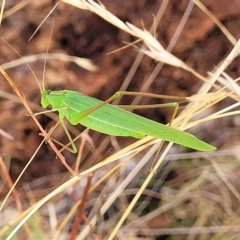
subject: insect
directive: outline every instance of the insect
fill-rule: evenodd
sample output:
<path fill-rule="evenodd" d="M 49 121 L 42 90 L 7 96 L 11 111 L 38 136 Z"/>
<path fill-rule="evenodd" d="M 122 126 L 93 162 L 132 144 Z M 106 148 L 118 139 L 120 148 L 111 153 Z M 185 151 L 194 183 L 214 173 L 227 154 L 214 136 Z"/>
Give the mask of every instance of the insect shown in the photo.
<path fill-rule="evenodd" d="M 194 136 L 190 134 L 173 128 L 156 122 L 140 116 L 108 103 L 111 100 L 105 102 L 82 94 L 78 92 L 69 90 L 55 91 L 41 89 L 41 104 L 44 109 L 51 105 L 53 111 L 59 111 L 59 119 L 66 131 L 63 120 L 65 118 L 73 125 L 80 124 L 93 130 L 106 134 L 116 136 L 130 136 L 136 138 L 142 138 L 148 135 L 157 138 L 168 141 L 201 151 L 212 151 L 216 149 L 215 147 L 204 142 L 198 139 Z M 118 92 L 109 99 L 114 99 L 118 97 Z M 76 151 L 76 147 L 72 144 L 74 150 Z"/>
<path fill-rule="evenodd" d="M 63 120 L 65 118 L 73 125 L 80 124 L 90 129 L 103 133 L 115 136 L 130 136 L 136 138 L 142 138 L 146 136 L 150 136 L 181 145 L 200 151 L 212 151 L 216 149 L 215 147 L 202 141 L 190 134 L 156 122 L 140 116 L 108 103 L 117 98 L 121 93 L 120 91 L 116 93 L 110 98 L 104 102 L 95 98 L 85 95 L 75 91 L 67 90 L 56 91 L 46 90 L 43 83 L 43 89 L 40 85 L 33 71 L 29 67 L 35 77 L 41 93 L 41 104 L 44 109 L 51 105 L 53 111 L 59 111 L 59 119 L 70 141 L 74 152 L 77 152 L 76 147 L 72 140 Z M 3 41 L 8 45 L 21 57 L 19 53 L 8 44 L 5 40 L 1 39 Z M 129 92 L 122 92 L 123 96 L 124 95 L 131 95 Z M 149 96 L 155 94 L 150 94 L 142 93 L 142 95 Z M 137 93 L 131 93 L 133 95 L 137 95 Z"/>

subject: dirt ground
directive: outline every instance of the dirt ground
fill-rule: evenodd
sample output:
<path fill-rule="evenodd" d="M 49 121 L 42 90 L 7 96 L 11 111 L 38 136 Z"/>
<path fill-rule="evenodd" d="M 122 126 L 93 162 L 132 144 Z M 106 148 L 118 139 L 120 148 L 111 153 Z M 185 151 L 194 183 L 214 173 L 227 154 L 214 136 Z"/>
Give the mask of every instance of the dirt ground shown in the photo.
<path fill-rule="evenodd" d="M 44 23 L 29 43 L 28 40 L 40 23 L 53 7 L 56 2 L 44 0 L 46 1 L 33 1 L 18 11 L 3 19 L 1 27 L 1 36 L 15 49 L 23 56 L 45 53 L 47 48 L 54 16 L 54 22 L 49 53 L 62 53 L 90 59 L 100 68 L 97 72 L 90 72 L 80 68 L 76 64 L 54 60 L 48 60 L 45 74 L 46 88 L 54 89 L 72 89 L 100 99 L 105 100 L 118 90 L 126 77 L 138 53 L 131 47 L 110 54 L 106 54 L 127 45 L 123 42 L 132 42 L 136 40 L 125 32 L 121 31 L 91 12 L 78 9 L 61 2 L 51 15 Z M 174 54 L 198 72 L 206 76 L 206 72 L 212 70 L 231 50 L 233 46 L 214 23 L 199 8 L 195 6 L 173 50 Z M 0 141 L 0 153 L 11 158 L 11 175 L 14 181 L 42 140 L 37 127 L 30 117 L 26 115 L 26 111 L 5 79 L 0 75 L 1 86 L 0 103 L 1 116 L 0 121 L 0 128 L 13 136 L 13 141 L 1 136 Z M 182 96 L 189 96 L 195 94 L 202 82 L 186 71 L 173 67 L 164 65 L 161 71 L 146 92 Z M 106 8 L 123 21 L 132 23 L 138 27 L 150 28 L 161 5 L 162 1 L 158 0 L 144 1 L 110 1 L 102 1 Z M 219 128 L 215 129 L 216 123 L 205 125 L 193 131 L 199 138 L 223 149 L 227 141 L 231 139 L 239 140 L 236 129 L 238 124 L 237 118 L 227 118 L 218 122 Z M 155 32 L 160 43 L 166 48 L 169 44 L 184 13 L 189 1 L 170 0 L 168 5 Z M 217 0 L 210 1 L 204 0 L 205 6 L 223 23 L 237 40 L 240 36 L 240 2 L 236 0 L 231 1 Z M 59 161 L 55 159 L 55 154 L 48 146 L 44 145 L 30 166 L 28 172 L 22 177 L 22 181 L 30 182 L 39 177 L 65 171 L 65 169 Z M 35 103 L 34 112 L 41 111 L 35 106 L 39 105 L 40 94 L 35 79 L 24 62 L 22 65 L 6 70 L 28 101 Z M 129 91 L 139 91 L 146 80 L 158 64 L 146 55 L 141 62 L 127 89 Z M 167 123 L 170 118 L 171 110 L 161 109 L 153 109 L 137 113 L 159 122 Z M 18 58 L 15 52 L 4 43 L 0 41 L 0 65 Z M 30 64 L 38 79 L 43 79 L 43 61 L 39 60 Z M 240 75 L 239 58 L 228 69 L 228 74 L 235 78 Z M 45 129 L 49 129 L 54 123 L 47 117 L 42 115 L 37 118 Z M 66 142 L 65 135 L 60 128 L 54 135 L 59 141 Z M 20 1 L 8 0 L 6 11 Z M 142 104 L 155 103 L 160 101 L 145 99 Z M 132 99 L 125 97 L 121 103 L 126 104 Z M 223 129 L 228 129 L 231 134 L 223 136 Z M 69 165 L 74 157 L 69 154 Z M 12 94 L 9 98 L 5 97 L 4 93 Z M 98 145 L 101 141 L 101 137 L 94 143 Z M 123 145 L 129 140 L 121 139 Z M 82 131 L 83 127 L 77 126 L 78 131 Z"/>

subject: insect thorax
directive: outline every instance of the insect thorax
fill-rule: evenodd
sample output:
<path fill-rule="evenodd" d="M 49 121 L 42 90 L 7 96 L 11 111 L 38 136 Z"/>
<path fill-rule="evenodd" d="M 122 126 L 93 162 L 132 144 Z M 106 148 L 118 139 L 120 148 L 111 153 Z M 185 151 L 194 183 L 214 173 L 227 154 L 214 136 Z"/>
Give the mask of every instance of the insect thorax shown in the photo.
<path fill-rule="evenodd" d="M 62 98 L 65 96 L 63 95 L 54 94 L 54 91 L 48 90 L 43 90 L 41 96 L 41 104 L 43 108 L 49 107 L 47 106 L 51 104 L 53 109 L 57 109 L 62 107 Z"/>

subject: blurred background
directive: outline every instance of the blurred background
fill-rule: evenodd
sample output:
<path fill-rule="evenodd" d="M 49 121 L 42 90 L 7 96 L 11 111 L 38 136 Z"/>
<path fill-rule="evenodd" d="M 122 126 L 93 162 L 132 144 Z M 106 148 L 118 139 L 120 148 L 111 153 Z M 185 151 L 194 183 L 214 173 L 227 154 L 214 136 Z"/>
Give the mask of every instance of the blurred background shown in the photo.
<path fill-rule="evenodd" d="M 79 9 L 65 3 L 60 2 L 29 42 L 28 40 L 57 2 L 48 0 L 38 1 L 18 1 L 7 0 L 1 26 L 1 37 L 6 41 L 23 56 L 36 56 L 36 60 L 29 64 L 41 83 L 44 76 L 46 89 L 57 90 L 70 89 L 103 100 L 107 99 L 120 89 L 125 80 L 129 80 L 127 91 L 140 91 L 151 75 L 159 62 L 144 55 L 137 64 L 138 51 L 131 46 L 126 48 L 127 43 L 133 43 L 136 38 L 110 24 L 92 12 Z M 207 15 L 194 5 L 171 53 L 204 76 L 222 61 L 233 48 L 232 44 Z M 42 140 L 39 130 L 18 99 L 6 80 L 0 75 L 0 109 L 1 113 L 0 128 L 12 136 L 14 141 L 3 135 L 0 139 L 0 153 L 12 160 L 8 171 L 14 182 Z M 161 16 L 159 12 L 163 2 L 158 0 L 141 1 L 137 0 L 129 1 L 120 0 L 112 1 L 105 0 L 101 2 L 109 11 L 124 22 L 129 22 L 140 28 L 154 29 L 150 31 L 166 49 L 172 40 L 178 26 L 186 11 L 189 1 L 170 0 L 167 4 Z M 179 161 L 171 161 L 158 176 L 164 176 L 162 181 L 169 186 L 177 191 L 181 189 L 185 191 L 186 184 L 192 184 L 192 176 L 198 177 L 206 170 L 211 175 L 205 184 L 196 186 L 210 192 L 217 185 L 222 192 L 221 196 L 228 195 L 224 201 L 233 206 L 232 212 L 240 210 L 234 203 L 238 198 L 222 188 L 223 184 L 221 180 L 215 186 L 211 181 L 216 181 L 218 175 L 216 170 L 210 162 L 202 156 L 191 161 L 185 158 Z M 145 92 L 186 97 L 196 94 L 203 82 L 187 71 L 165 64 L 148 87 Z M 58 174 L 67 171 L 48 145 L 44 144 L 18 184 L 18 188 L 22 188 L 24 184 L 33 182 L 45 176 L 43 183 L 38 183 L 38 189 L 45 189 L 56 186 L 62 177 Z M 192 134 L 222 150 L 229 149 L 239 145 L 239 116 L 233 116 L 205 123 L 190 130 Z M 23 62 L 15 67 L 7 67 L 7 72 L 31 105 L 33 112 L 39 112 L 43 111 L 39 107 L 40 93 L 36 80 L 26 64 Z M 240 36 L 240 2 L 236 0 L 229 2 L 222 0 L 209 1 L 201 1 L 229 31 L 238 40 Z M 198 194 L 199 205 L 187 200 L 178 208 L 159 216 L 157 227 L 192 226 L 198 215 L 206 206 L 206 202 L 199 200 L 203 195 Z M 94 143 L 94 147 L 87 142 L 81 164 L 84 170 L 99 158 L 104 157 L 109 148 L 123 148 L 136 140 L 129 138 L 118 138 L 116 145 L 108 141 L 100 155 L 92 157 L 94 150 L 106 139 L 104 135 L 90 131 L 89 135 Z M 47 53 L 50 38 L 49 53 L 60 53 L 89 59 L 98 67 L 98 71 L 92 72 L 86 70 L 71 62 L 47 59 L 45 73 L 44 69 L 44 59 L 37 54 Z M 142 109 L 135 112 L 140 115 L 165 124 L 169 122 L 173 109 Z M 235 178 L 239 172 L 239 163 L 236 156 L 227 155 L 227 159 L 219 154 L 217 161 L 222 164 L 228 163 L 227 167 L 229 175 Z M 0 42 L 0 64 L 6 64 L 19 58 L 15 52 L 1 40 Z M 240 58 L 236 58 L 228 67 L 227 72 L 234 80 L 239 77 Z M 49 129 L 55 124 L 53 120 L 47 116 L 41 115 L 37 117 L 44 129 Z M 233 103 L 233 99 L 226 99 L 205 113 L 210 114 Z M 67 139 L 63 130 L 58 128 L 53 135 L 60 142 L 67 143 Z M 144 98 L 140 104 L 166 103 L 166 100 Z M 217 211 L 217 217 L 207 221 L 209 225 L 216 224 L 220 221 L 220 207 L 216 209 L 212 207 L 213 212 Z M 65 156 L 69 164 L 73 164 L 76 158 L 73 154 L 66 152 Z M 70 129 L 73 135 L 80 133 L 84 128 L 79 125 Z M 132 101 L 132 97 L 124 97 L 120 104 L 128 104 Z M 5 196 L 9 189 L 3 186 L 1 190 L 1 197 Z M 181 152 L 187 153 L 193 151 L 180 147 Z M 166 233 L 165 237 L 156 239 L 173 239 Z M 13 8 L 20 3 L 24 3 L 19 9 Z M 45 194 L 40 192 L 36 198 L 40 198 Z M 143 172 L 146 176 L 149 165 Z M 176 149 L 172 149 L 172 153 L 176 153 Z M 136 65 L 135 73 L 131 74 Z M 161 189 L 163 182 L 157 188 Z M 232 178 L 232 185 L 236 184 Z M 212 202 L 208 206 L 215 206 Z M 181 235 L 180 239 L 187 239 Z M 225 220 L 222 215 L 222 224 Z M 160 21 L 156 22 L 160 15 Z M 135 44 L 140 47 L 140 43 Z"/>

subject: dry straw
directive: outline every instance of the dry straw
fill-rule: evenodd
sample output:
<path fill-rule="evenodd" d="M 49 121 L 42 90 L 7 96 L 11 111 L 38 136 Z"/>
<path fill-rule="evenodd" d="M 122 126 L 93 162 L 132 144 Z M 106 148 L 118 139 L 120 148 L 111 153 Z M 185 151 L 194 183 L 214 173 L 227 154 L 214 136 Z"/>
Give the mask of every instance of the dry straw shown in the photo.
<path fill-rule="evenodd" d="M 91 0 L 86 1 L 76 0 L 64 0 L 62 1 L 75 7 L 93 12 L 118 28 L 141 40 L 145 44 L 146 48 L 140 48 L 136 47 L 137 51 L 165 64 L 181 68 L 193 74 L 203 81 L 202 86 L 197 94 L 189 98 L 190 103 L 187 107 L 173 122 L 174 127 L 184 130 L 195 126 L 201 123 L 227 116 L 239 114 L 239 111 L 233 111 L 239 104 L 239 95 L 240 91 L 236 81 L 231 78 L 224 72 L 228 65 L 239 55 L 240 49 L 240 42 L 235 41 L 230 37 L 232 43 L 236 43 L 233 49 L 226 59 L 225 59 L 213 70 L 208 78 L 202 76 L 189 67 L 182 61 L 166 50 L 162 46 L 155 38 L 152 34 L 143 27 L 143 29 L 138 28 L 132 24 L 123 22 L 107 10 L 101 3 L 97 3 Z M 9 240 L 18 230 L 38 209 L 44 205 L 54 197 L 65 191 L 69 187 L 74 185 L 86 176 L 111 163 L 116 163 L 119 159 L 123 160 L 110 170 L 106 175 L 95 182 L 90 191 L 92 191 L 102 182 L 107 179 L 113 181 L 116 168 L 118 169 L 130 159 L 143 150 L 148 149 L 136 165 L 130 174 L 110 193 L 95 216 L 90 219 L 90 223 L 82 229 L 78 236 L 78 239 L 86 239 L 92 228 L 96 226 L 98 219 L 102 217 L 110 208 L 132 180 L 154 155 L 158 148 L 160 141 L 150 137 L 146 137 L 121 150 L 97 164 L 80 173 L 80 176 L 75 176 L 66 182 L 30 207 L 15 219 L 9 222 L 9 226 L 13 226 L 20 221 L 16 228 L 12 231 L 8 238 Z M 113 239 L 117 234 L 120 228 L 132 210 L 134 206 L 152 178 L 157 171 L 171 148 L 171 142 L 165 149 L 133 199 L 123 214 L 108 238 Z M 203 172 L 194 183 L 185 188 L 185 191 L 179 193 L 177 198 L 155 212 L 156 216 L 185 200 L 196 195 L 189 193 L 183 194 L 197 188 L 212 174 L 209 169 Z M 236 101 L 237 103 L 208 116 L 203 116 L 203 113 L 217 103 L 229 96 Z M 79 201 L 71 211 L 56 232 L 53 239 L 58 239 L 59 235 L 69 219 L 71 219 L 80 203 Z M 225 181 L 235 196 L 239 196 L 229 182 Z M 143 218 L 139 221 L 139 225 L 143 223 L 147 220 Z M 68 57 L 67 61 L 76 61 L 72 57 Z M 221 172 L 216 165 L 214 165 L 218 172 Z M 218 19 L 214 19 L 214 23 L 218 23 Z M 0 232 L 5 231 L 3 228 Z M 129 225 L 130 229 L 133 226 Z M 223 30 L 227 34 L 229 33 Z"/>

